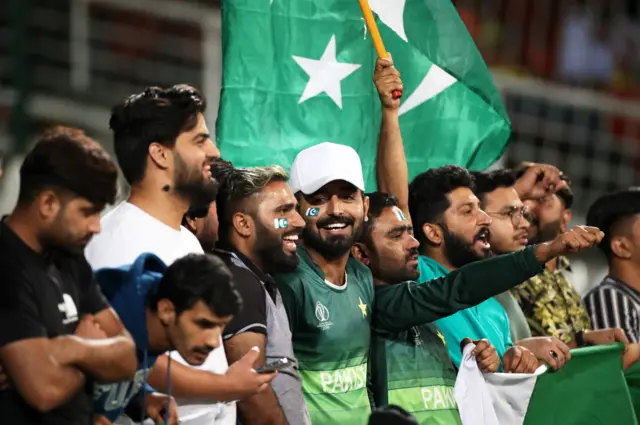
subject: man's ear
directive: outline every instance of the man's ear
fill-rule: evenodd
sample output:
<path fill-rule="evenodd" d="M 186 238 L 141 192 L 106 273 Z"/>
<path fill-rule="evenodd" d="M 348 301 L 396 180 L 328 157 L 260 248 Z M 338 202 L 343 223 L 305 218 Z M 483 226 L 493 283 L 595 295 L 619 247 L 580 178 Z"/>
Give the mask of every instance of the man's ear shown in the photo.
<path fill-rule="evenodd" d="M 572 217 L 572 213 L 570 209 L 566 209 L 562 212 L 561 221 L 561 229 L 562 233 L 566 232 L 567 230 Z"/>
<path fill-rule="evenodd" d="M 444 233 L 440 225 L 431 223 L 426 223 L 422 226 L 422 230 L 427 240 L 435 245 L 439 245 L 443 243 L 444 237 Z"/>
<path fill-rule="evenodd" d="M 615 256 L 619 258 L 629 260 L 632 256 L 634 247 L 630 240 L 626 237 L 622 236 L 614 236 L 610 242 L 610 248 L 612 252 Z"/>
<path fill-rule="evenodd" d="M 170 300 L 166 299 L 160 299 L 157 304 L 157 314 L 159 319 L 163 326 L 168 326 L 175 321 L 176 313 L 174 304 Z"/>
<path fill-rule="evenodd" d="M 171 150 L 160 143 L 154 142 L 149 145 L 149 151 L 148 149 L 149 156 L 156 166 L 161 169 L 168 169 L 173 159 Z"/>
<path fill-rule="evenodd" d="M 186 228 L 190 231 L 195 234 L 196 232 L 196 219 L 193 218 L 188 216 L 185 216 L 184 224 Z"/>
<path fill-rule="evenodd" d="M 232 224 L 235 231 L 237 233 L 241 236 L 247 238 L 251 237 L 251 236 L 254 231 L 254 225 L 253 218 L 247 214 L 239 212 L 236 212 L 232 217 Z"/>
<path fill-rule="evenodd" d="M 352 246 L 351 251 L 353 257 L 368 267 L 371 265 L 371 261 L 369 257 L 367 247 L 362 243 L 358 242 Z"/>
<path fill-rule="evenodd" d="M 56 218 L 63 208 L 63 203 L 59 195 L 56 191 L 52 190 L 44 190 L 36 196 L 36 203 L 40 217 L 47 222 L 52 222 Z"/>
<path fill-rule="evenodd" d="M 369 220 L 368 215 L 370 200 L 368 196 L 367 195 L 364 199 L 363 203 L 364 209 L 363 207 L 364 213 L 364 221 L 366 222 Z"/>

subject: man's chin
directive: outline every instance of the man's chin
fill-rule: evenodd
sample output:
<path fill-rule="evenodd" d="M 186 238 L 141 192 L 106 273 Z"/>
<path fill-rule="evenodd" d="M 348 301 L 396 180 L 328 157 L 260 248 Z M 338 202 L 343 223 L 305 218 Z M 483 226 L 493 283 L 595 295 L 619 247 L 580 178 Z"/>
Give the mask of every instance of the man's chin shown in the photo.
<path fill-rule="evenodd" d="M 474 252 L 477 258 L 475 259 L 480 260 L 485 259 L 490 257 L 491 255 L 491 248 L 477 248 L 479 249 L 474 249 Z"/>

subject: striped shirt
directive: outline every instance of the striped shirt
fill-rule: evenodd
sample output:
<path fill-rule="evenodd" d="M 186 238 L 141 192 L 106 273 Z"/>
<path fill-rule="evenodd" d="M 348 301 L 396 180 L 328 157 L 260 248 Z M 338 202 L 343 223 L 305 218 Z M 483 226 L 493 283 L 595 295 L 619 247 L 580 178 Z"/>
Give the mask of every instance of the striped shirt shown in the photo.
<path fill-rule="evenodd" d="M 609 276 L 607 276 L 602 283 L 587 294 L 584 299 L 588 313 L 591 317 L 594 329 L 604 329 L 617 327 L 623 329 L 630 342 L 637 343 L 640 341 L 640 292 L 620 281 Z"/>

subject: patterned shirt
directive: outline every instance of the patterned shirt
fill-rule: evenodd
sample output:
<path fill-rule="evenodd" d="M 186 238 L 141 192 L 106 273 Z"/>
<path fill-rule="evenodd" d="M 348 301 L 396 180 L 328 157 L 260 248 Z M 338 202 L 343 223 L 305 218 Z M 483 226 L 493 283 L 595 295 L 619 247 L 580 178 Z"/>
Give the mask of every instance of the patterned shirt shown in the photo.
<path fill-rule="evenodd" d="M 637 290 L 608 275 L 599 286 L 595 288 L 586 295 L 584 299 L 587 309 L 593 321 L 594 329 L 604 329 L 616 327 L 623 329 L 630 342 L 635 343 L 640 342 L 640 294 Z"/>
<path fill-rule="evenodd" d="M 590 318 L 580 297 L 567 278 L 564 272 L 570 271 L 569 260 L 565 257 L 559 257 L 554 272 L 547 268 L 541 273 L 512 289 L 512 293 L 520 305 L 526 317 L 532 332 L 533 336 L 548 336 L 555 337 L 566 343 L 573 341 L 577 332 L 591 329 Z"/>

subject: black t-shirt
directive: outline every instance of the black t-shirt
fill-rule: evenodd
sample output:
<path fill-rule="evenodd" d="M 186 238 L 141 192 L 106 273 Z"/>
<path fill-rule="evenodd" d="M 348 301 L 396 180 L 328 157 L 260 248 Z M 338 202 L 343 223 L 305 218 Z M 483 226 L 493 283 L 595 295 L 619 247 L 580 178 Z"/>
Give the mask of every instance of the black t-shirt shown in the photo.
<path fill-rule="evenodd" d="M 242 299 L 243 303 L 242 309 L 225 328 L 222 339 L 226 340 L 245 332 L 253 332 L 267 335 L 266 291 L 275 300 L 276 289 L 274 280 L 257 268 L 247 257 L 236 251 L 217 249 L 213 251 L 226 263 L 232 275 L 234 284 Z"/>
<path fill-rule="evenodd" d="M 0 225 L 0 348 L 17 341 L 34 338 L 51 338 L 74 333 L 79 319 L 86 314 L 95 314 L 109 306 L 100 291 L 89 265 L 83 255 L 74 255 L 61 252 L 50 252 L 45 255 L 33 252 L 3 221 Z M 91 387 L 89 381 L 84 390 L 75 395 L 69 402 L 48 413 L 41 413 L 29 406 L 15 390 L 0 391 L 0 422 L 15 425 L 29 424 L 56 425 L 85 425 L 93 423 L 91 404 Z"/>

